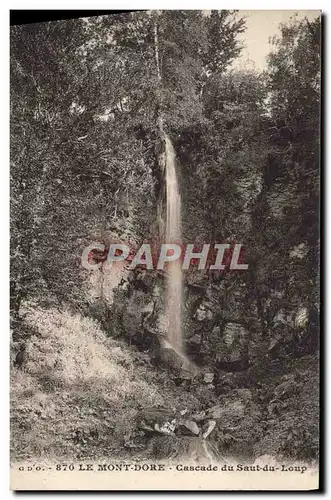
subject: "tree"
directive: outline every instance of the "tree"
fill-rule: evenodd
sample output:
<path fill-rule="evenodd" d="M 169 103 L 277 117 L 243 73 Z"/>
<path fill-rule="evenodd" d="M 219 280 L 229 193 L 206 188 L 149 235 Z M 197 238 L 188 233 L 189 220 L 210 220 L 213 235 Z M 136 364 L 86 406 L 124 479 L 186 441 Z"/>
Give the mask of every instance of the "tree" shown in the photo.
<path fill-rule="evenodd" d="M 290 317 L 300 306 L 308 309 L 306 333 L 298 332 L 292 327 L 283 332 L 286 343 L 299 352 L 314 351 L 318 344 L 318 313 L 317 309 L 319 281 L 318 267 L 319 229 L 319 161 L 320 109 L 320 19 L 313 21 L 294 21 L 288 25 L 282 25 L 280 37 L 273 40 L 274 51 L 270 54 L 267 76 L 268 96 L 267 104 L 268 118 L 268 156 L 263 175 L 262 190 L 255 208 L 255 234 L 259 235 L 256 250 L 256 264 L 260 269 L 255 275 L 255 284 L 261 298 L 260 308 L 266 328 L 272 328 L 274 318 L 280 310 Z"/>

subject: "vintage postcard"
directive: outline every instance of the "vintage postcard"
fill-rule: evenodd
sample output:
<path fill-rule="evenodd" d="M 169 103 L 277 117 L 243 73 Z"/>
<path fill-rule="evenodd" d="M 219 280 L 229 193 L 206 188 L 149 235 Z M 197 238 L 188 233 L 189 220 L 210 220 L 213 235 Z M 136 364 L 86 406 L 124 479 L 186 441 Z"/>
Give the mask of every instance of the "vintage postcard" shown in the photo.
<path fill-rule="evenodd" d="M 12 11 L 10 34 L 11 263 L 10 276 L 10 346 L 11 490 L 219 490 L 319 490 L 319 369 L 320 305 L 319 264 L 321 21 L 321 11 L 154 10 L 98 13 L 68 19 L 64 11 L 28 11 L 25 18 Z"/>

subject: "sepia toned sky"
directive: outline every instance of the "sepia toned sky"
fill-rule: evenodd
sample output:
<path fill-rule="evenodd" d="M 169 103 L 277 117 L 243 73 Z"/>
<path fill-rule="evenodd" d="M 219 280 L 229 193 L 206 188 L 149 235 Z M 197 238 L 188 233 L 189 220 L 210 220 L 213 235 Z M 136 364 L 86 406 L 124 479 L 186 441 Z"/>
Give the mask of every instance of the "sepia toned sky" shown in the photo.
<path fill-rule="evenodd" d="M 240 68 L 244 67 L 255 68 L 262 71 L 266 66 L 266 62 L 265 58 L 271 49 L 268 42 L 269 38 L 279 33 L 279 24 L 288 22 L 295 14 L 298 21 L 306 17 L 311 20 L 320 15 L 320 11 L 316 10 L 297 11 L 293 10 L 246 10 L 240 10 L 239 14 L 247 19 L 246 24 L 247 28 L 245 32 L 241 35 L 241 39 L 246 47 L 243 49 L 241 57 L 233 64 L 233 67 Z"/>

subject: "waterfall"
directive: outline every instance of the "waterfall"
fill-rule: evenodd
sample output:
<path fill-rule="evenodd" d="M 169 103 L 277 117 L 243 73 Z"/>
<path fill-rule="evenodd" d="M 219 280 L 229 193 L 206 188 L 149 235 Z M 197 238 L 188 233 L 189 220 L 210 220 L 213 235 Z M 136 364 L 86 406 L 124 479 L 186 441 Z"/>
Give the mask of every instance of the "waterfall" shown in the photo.
<path fill-rule="evenodd" d="M 174 350 L 179 353 L 183 353 L 183 346 L 181 330 L 181 314 L 182 292 L 182 272 L 181 263 L 178 258 L 176 261 L 170 262 L 168 264 L 166 280 L 166 292 L 165 303 L 168 328 L 168 340 Z M 177 175 L 176 171 L 175 152 L 171 141 L 169 137 L 165 134 L 166 163 L 166 243 L 174 243 L 181 244 L 181 202 Z"/>

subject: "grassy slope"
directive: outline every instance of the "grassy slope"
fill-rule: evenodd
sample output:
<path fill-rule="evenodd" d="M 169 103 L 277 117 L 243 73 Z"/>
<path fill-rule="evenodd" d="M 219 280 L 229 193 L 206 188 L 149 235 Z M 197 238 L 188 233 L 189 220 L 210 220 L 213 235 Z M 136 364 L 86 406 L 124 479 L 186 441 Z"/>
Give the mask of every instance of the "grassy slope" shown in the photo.
<path fill-rule="evenodd" d="M 26 311 L 26 323 L 33 333 L 28 340 L 27 359 L 23 370 L 12 367 L 11 372 L 11 424 L 12 460 L 24 460 L 37 457 L 49 460 L 62 458 L 71 459 L 123 456 L 127 454 L 123 447 L 123 439 L 132 426 L 132 422 L 138 408 L 157 405 L 181 408 L 197 408 L 198 403 L 193 396 L 173 387 L 168 381 L 166 375 L 157 373 L 149 364 L 148 357 L 118 341 L 106 337 L 97 322 L 68 312 L 49 309 L 32 308 Z"/>

